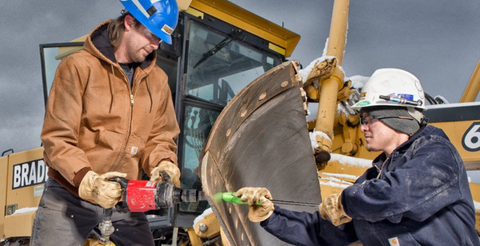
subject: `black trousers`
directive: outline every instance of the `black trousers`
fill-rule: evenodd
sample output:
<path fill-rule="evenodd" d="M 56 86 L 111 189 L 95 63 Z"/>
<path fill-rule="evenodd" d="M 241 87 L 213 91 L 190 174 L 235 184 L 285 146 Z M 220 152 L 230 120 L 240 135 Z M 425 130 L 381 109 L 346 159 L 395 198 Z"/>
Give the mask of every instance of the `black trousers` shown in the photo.
<path fill-rule="evenodd" d="M 50 179 L 46 181 L 45 188 L 34 221 L 31 240 L 31 245 L 38 246 L 64 245 L 79 246 L 83 245 L 89 234 L 103 219 L 103 208 L 97 205 L 85 201 L 74 195 L 54 180 Z M 149 246 L 154 246 L 153 239 L 148 222 L 144 213 L 121 213 L 113 209 L 112 222 L 115 230 L 109 239 L 118 246 L 130 246 L 134 245 Z"/>

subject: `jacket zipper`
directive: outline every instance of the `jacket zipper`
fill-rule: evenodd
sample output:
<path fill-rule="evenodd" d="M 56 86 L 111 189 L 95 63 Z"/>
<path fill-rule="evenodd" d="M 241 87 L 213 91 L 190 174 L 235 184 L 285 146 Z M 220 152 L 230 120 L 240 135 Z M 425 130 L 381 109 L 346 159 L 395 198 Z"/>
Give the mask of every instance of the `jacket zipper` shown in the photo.
<path fill-rule="evenodd" d="M 117 160 L 113 166 L 114 167 L 115 167 L 119 166 L 122 161 L 125 157 L 127 149 L 126 149 L 128 144 L 131 133 L 132 124 L 133 118 L 134 95 L 133 88 L 134 83 L 132 83 L 132 89 L 128 84 L 128 79 L 125 74 L 123 71 L 124 70 L 121 70 L 126 78 L 127 78 L 127 87 L 129 88 L 130 94 L 130 103 L 131 107 L 130 112 L 129 126 L 127 134 L 127 136 L 123 145 L 123 150 L 120 154 Z"/>

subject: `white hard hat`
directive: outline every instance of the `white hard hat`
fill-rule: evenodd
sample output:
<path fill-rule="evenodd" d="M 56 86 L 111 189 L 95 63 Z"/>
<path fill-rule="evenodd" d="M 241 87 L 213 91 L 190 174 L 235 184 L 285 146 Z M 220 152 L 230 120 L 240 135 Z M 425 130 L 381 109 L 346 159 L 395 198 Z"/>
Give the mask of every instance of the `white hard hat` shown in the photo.
<path fill-rule="evenodd" d="M 419 80 L 412 74 L 402 69 L 390 68 L 377 69 L 362 88 L 360 100 L 351 107 L 354 109 L 359 110 L 366 107 L 383 106 L 391 106 L 412 108 L 426 110 L 425 103 L 425 94 Z"/>

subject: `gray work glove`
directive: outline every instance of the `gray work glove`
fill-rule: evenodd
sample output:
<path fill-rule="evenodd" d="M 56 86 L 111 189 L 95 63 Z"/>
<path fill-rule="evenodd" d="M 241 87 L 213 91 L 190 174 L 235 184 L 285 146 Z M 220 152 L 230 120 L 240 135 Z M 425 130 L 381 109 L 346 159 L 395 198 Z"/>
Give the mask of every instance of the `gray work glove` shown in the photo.
<path fill-rule="evenodd" d="M 238 190 L 235 194 L 235 196 L 240 197 L 241 202 L 247 202 L 249 207 L 248 218 L 253 222 L 260 222 L 265 220 L 269 218 L 273 213 L 274 209 L 273 198 L 270 192 L 267 188 L 259 187 L 245 187 Z M 257 205 L 259 201 L 261 205 Z"/>
<path fill-rule="evenodd" d="M 100 175 L 93 171 L 88 171 L 80 183 L 78 192 L 80 197 L 85 200 L 92 201 L 96 203 L 106 209 L 114 207 L 116 203 L 120 201 L 122 194 L 122 189 L 120 184 L 113 181 L 108 180 L 115 177 L 121 177 L 125 178 L 127 176 L 125 173 L 115 172 L 110 172 Z"/>

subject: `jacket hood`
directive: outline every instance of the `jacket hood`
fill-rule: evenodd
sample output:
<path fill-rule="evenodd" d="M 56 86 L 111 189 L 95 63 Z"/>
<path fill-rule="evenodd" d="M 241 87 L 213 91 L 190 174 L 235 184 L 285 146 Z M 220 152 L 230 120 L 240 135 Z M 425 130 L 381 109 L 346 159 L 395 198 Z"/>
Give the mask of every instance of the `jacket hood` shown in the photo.
<path fill-rule="evenodd" d="M 445 133 L 442 129 L 429 125 L 427 125 L 421 128 L 405 142 L 399 146 L 393 151 L 396 152 L 403 152 L 407 150 L 417 139 L 428 136 L 438 136 L 446 139 L 449 140 L 448 136 Z M 384 152 L 381 153 L 381 154 L 374 159 L 372 164 L 375 166 L 380 167 L 381 163 L 387 159 L 387 158 Z"/>
<path fill-rule="evenodd" d="M 116 69 L 121 73 L 125 73 L 117 61 L 115 55 L 113 46 L 111 44 L 108 33 L 108 25 L 113 20 L 107 20 L 96 27 L 88 36 L 85 42 L 84 46 L 84 50 L 89 53 L 96 57 L 100 60 L 109 64 L 111 68 L 111 70 L 108 76 L 108 80 L 111 86 L 111 98 L 110 109 L 114 106 L 116 101 L 115 97 L 117 89 L 114 82 L 112 81 L 115 77 Z M 153 52 L 147 56 L 144 61 L 139 64 L 138 67 L 143 70 L 144 73 L 149 74 L 153 69 L 156 65 L 156 52 Z M 152 97 L 149 84 L 146 81 L 151 104 L 153 105 Z M 126 83 L 130 83 L 128 80 Z"/>
<path fill-rule="evenodd" d="M 419 130 L 419 131 L 410 137 L 409 140 L 404 143 L 397 148 L 398 149 L 408 148 L 413 142 L 422 137 L 435 135 L 446 139 L 449 140 L 448 136 L 445 133 L 442 129 L 429 125 L 427 125 Z"/>
<path fill-rule="evenodd" d="M 102 60 L 111 64 L 117 64 L 117 61 L 115 57 L 114 50 L 113 46 L 111 45 L 108 33 L 108 24 L 113 20 L 107 20 L 96 27 L 88 36 L 85 42 L 84 47 L 85 50 Z M 150 66 L 155 64 L 156 58 L 156 52 L 152 52 L 140 65 L 141 69 L 145 69 Z"/>

